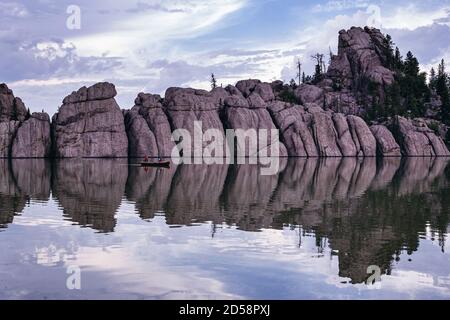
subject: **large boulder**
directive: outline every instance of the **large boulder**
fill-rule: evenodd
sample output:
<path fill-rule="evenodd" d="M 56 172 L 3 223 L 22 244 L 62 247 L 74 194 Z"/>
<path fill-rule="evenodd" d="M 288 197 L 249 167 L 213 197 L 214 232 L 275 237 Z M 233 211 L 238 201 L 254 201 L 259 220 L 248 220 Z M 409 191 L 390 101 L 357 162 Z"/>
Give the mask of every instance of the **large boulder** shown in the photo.
<path fill-rule="evenodd" d="M 352 137 L 357 149 L 357 155 L 367 157 L 375 157 L 377 148 L 376 140 L 367 124 L 362 118 L 355 116 L 349 115 L 351 116 L 347 116 L 347 120 L 352 136 Z"/>
<path fill-rule="evenodd" d="M 54 138 L 54 149 L 56 157 L 68 158 L 73 157 L 128 157 L 128 141 L 125 129 L 124 118 L 123 114 L 114 98 L 116 94 L 115 85 L 108 83 L 99 83 L 89 88 L 84 87 L 73 93 L 64 99 L 63 103 L 58 112 L 53 116 L 52 127 Z"/>
<path fill-rule="evenodd" d="M 221 136 L 223 144 L 217 145 L 223 151 L 222 155 L 211 152 L 211 156 L 224 156 L 226 152 L 226 142 L 224 128 L 219 115 L 223 102 L 223 97 L 214 93 L 203 90 L 199 90 L 187 88 L 168 88 L 165 95 L 164 106 L 173 130 L 184 129 L 188 131 L 192 139 L 191 152 L 192 156 L 201 155 L 205 147 L 209 145 L 211 141 L 204 140 L 201 146 L 197 146 L 194 141 L 195 123 L 201 124 L 201 131 L 203 135 L 208 129 L 216 129 Z"/>
<path fill-rule="evenodd" d="M 275 143 L 279 141 L 278 156 L 287 156 L 288 154 L 286 147 L 280 140 L 280 135 L 272 135 L 271 130 L 277 129 L 267 108 L 268 106 L 262 97 L 255 90 L 247 89 L 252 87 L 248 84 L 244 85 L 240 81 L 238 84 L 241 89 L 230 86 L 226 88 L 230 92 L 230 96 L 225 99 L 225 107 L 224 111 L 225 127 L 236 130 L 242 130 L 246 132 L 251 132 L 248 130 L 256 130 L 257 135 L 261 129 L 267 130 L 267 143 L 260 143 L 259 138 L 257 144 L 251 144 L 246 141 L 244 146 L 241 141 L 237 141 L 236 149 L 244 153 L 239 154 L 250 157 L 254 157 L 258 155 L 271 155 L 270 148 Z M 259 83 L 257 81 L 255 88 Z"/>
<path fill-rule="evenodd" d="M 400 116 L 396 116 L 392 125 L 392 130 L 396 136 L 397 140 L 400 144 L 403 154 L 407 156 L 450 156 L 450 153 L 442 139 L 436 135 L 434 131 L 429 128 L 423 119 L 414 119 L 410 120 Z"/>
<path fill-rule="evenodd" d="M 401 149 L 394 137 L 387 127 L 382 125 L 374 125 L 370 127 L 370 129 L 374 136 L 377 142 L 377 149 L 378 155 L 388 157 L 397 157 L 401 156 Z"/>
<path fill-rule="evenodd" d="M 140 93 L 135 101 L 135 106 L 129 111 L 125 112 L 125 119 L 126 127 L 129 143 L 129 156 L 134 157 L 142 157 L 146 156 L 153 157 L 170 157 L 175 144 L 171 139 L 171 128 L 167 117 L 162 108 L 161 98 L 159 95 L 155 95 Z"/>
<path fill-rule="evenodd" d="M 0 122 L 0 158 L 8 158 L 10 155 L 10 151 L 12 142 L 15 135 L 20 124 L 20 122 L 18 121 L 6 121 L 4 122 Z"/>
<path fill-rule="evenodd" d="M 337 133 L 330 113 L 322 112 L 314 112 L 310 115 L 312 116 L 312 121 L 311 125 L 316 143 L 319 153 L 320 157 L 341 157 L 342 155 L 340 150 L 338 141 L 339 139 L 338 133 Z"/>
<path fill-rule="evenodd" d="M 335 113 L 332 117 L 335 127 L 338 138 L 338 145 L 344 157 L 353 157 L 357 156 L 359 151 L 354 141 L 347 119 L 344 115 L 339 113 Z"/>
<path fill-rule="evenodd" d="M 306 84 L 301 84 L 294 92 L 295 97 L 304 105 L 309 103 L 313 103 L 319 105 L 319 106 L 323 106 L 324 102 L 324 90 L 318 87 L 318 86 Z"/>
<path fill-rule="evenodd" d="M 389 85 L 393 83 L 394 79 L 394 73 L 387 68 L 387 58 L 386 53 L 388 49 L 386 39 L 378 29 L 370 28 L 365 28 L 353 27 L 349 30 L 340 30 L 339 35 L 338 55 L 332 57 L 331 64 L 326 75 L 330 78 L 346 87 L 358 88 L 361 82 L 369 80 L 377 84 L 384 85 Z"/>
<path fill-rule="evenodd" d="M 0 158 L 6 158 L 10 156 L 10 154 L 14 137 L 21 123 L 26 120 L 28 112 L 24 104 L 21 99 L 15 97 L 11 89 L 8 88 L 6 84 L 0 84 Z"/>
<path fill-rule="evenodd" d="M 14 121 L 19 121 L 21 122 L 25 120 L 27 115 L 27 110 L 24 104 L 20 98 L 14 97 L 12 90 L 8 88 L 6 84 L 0 84 L 0 122 L 9 121 L 13 120 Z"/>
<path fill-rule="evenodd" d="M 242 80 L 237 82 L 235 88 L 240 91 L 245 98 L 249 97 L 251 93 L 255 91 L 257 85 L 261 84 L 261 81 L 256 79 L 251 79 L 247 80 Z"/>
<path fill-rule="evenodd" d="M 318 157 L 318 152 L 313 135 L 305 119 L 305 109 L 301 106 L 277 101 L 270 104 L 268 109 L 277 128 L 279 128 L 281 140 L 286 147 L 289 156 L 298 157 Z"/>
<path fill-rule="evenodd" d="M 51 156 L 51 140 L 50 119 L 48 113 L 33 113 L 29 119 L 22 123 L 18 129 L 13 142 L 11 156 L 13 158 L 46 158 Z"/>
<path fill-rule="evenodd" d="M 143 117 L 137 111 L 133 110 L 125 111 L 125 125 L 128 138 L 129 145 L 129 149 L 128 153 L 130 157 L 134 158 L 139 157 L 158 157 L 159 155 L 155 135 L 150 129 L 147 123 Z"/>

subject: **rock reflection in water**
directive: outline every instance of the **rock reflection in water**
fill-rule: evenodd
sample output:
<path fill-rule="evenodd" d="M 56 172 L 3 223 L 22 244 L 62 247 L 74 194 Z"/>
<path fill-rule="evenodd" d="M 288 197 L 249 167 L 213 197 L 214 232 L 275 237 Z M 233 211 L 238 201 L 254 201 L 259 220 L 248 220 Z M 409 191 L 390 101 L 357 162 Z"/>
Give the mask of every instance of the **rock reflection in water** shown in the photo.
<path fill-rule="evenodd" d="M 11 170 L 9 161 L 7 160 L 0 159 L 0 172 L 1 176 L 0 183 L 0 229 L 7 227 L 8 224 L 12 223 L 15 215 L 20 214 L 23 210 L 26 204 L 27 199 L 21 192 L 14 180 Z"/>
<path fill-rule="evenodd" d="M 351 158 L 331 159 L 290 159 L 285 169 L 277 176 L 261 176 L 258 166 L 179 166 L 172 180 L 167 203 L 158 205 L 150 210 L 165 208 L 167 224 L 190 225 L 194 222 L 226 223 L 247 231 L 256 231 L 266 228 L 282 228 L 286 226 L 301 226 L 303 231 L 315 235 L 319 253 L 327 243 L 339 258 L 339 276 L 350 278 L 353 283 L 363 283 L 367 277 L 367 266 L 372 265 L 380 266 L 384 274 L 390 274 L 393 260 L 405 249 L 411 252 L 417 250 L 419 235 L 425 233 L 428 222 L 442 243 L 448 223 L 448 205 L 442 206 L 447 201 L 445 196 L 431 192 L 436 185 L 443 190 L 449 184 L 444 171 L 447 165 L 447 159 L 402 159 L 393 158 L 377 159 L 373 158 L 363 159 Z M 141 215 L 140 202 L 157 203 L 166 197 L 148 193 L 136 203 L 137 210 Z M 135 175 L 128 177 L 128 187 L 133 186 L 140 175 L 138 170 Z M 160 182 L 152 180 L 150 189 Z"/>
<path fill-rule="evenodd" d="M 144 168 L 134 165 L 129 167 L 129 173 L 126 185 L 126 196 L 128 200 L 135 203 L 136 210 L 142 219 L 146 220 L 154 218 L 156 212 L 165 212 L 167 209 L 167 201 L 170 191 L 172 180 L 177 168 L 172 166 L 170 169 L 156 168 Z"/>
<path fill-rule="evenodd" d="M 256 231 L 260 229 L 264 226 L 270 226 L 272 219 L 272 215 L 268 211 L 269 203 L 278 181 L 278 175 L 264 176 L 260 174 L 260 167 L 257 165 L 239 165 L 230 168 L 223 194 L 223 201 L 226 212 L 226 218 L 224 221 L 230 224 L 236 224 L 239 229 L 249 231 Z"/>
<path fill-rule="evenodd" d="M 49 160 L 40 159 L 19 159 L 9 160 L 2 159 L 0 162 L 0 172 L 1 176 L 0 183 L 0 228 L 5 228 L 8 224 L 12 223 L 15 215 L 21 214 L 28 202 L 46 202 L 49 200 L 51 189 L 50 191 L 51 168 Z"/>
<path fill-rule="evenodd" d="M 223 214 L 219 200 L 226 180 L 228 169 L 228 165 L 180 165 L 173 179 L 169 198 L 167 204 L 166 219 L 168 224 L 183 225 L 190 225 L 190 223 L 211 221 L 215 223 L 221 223 L 223 220 Z"/>
<path fill-rule="evenodd" d="M 328 168 L 321 172 L 316 168 L 315 174 L 324 174 L 330 183 L 321 185 L 316 182 L 327 180 L 317 178 L 305 194 L 305 185 L 291 180 L 295 177 L 290 168 L 302 167 L 298 164 L 290 164 L 281 179 L 274 201 L 283 207 L 284 213 L 278 216 L 279 225 L 300 225 L 304 231 L 314 233 L 319 252 L 323 249 L 324 240 L 328 240 L 328 245 L 339 256 L 339 276 L 350 278 L 353 283 L 363 283 L 367 277 L 367 266 L 377 265 L 388 275 L 391 271 L 391 266 L 394 259 L 399 256 L 401 251 L 406 250 L 410 253 L 418 249 L 419 235 L 426 233 L 427 225 L 433 230 L 442 247 L 449 220 L 450 199 L 445 195 L 448 190 L 448 178 L 444 173 L 447 163 L 447 159 L 408 159 L 400 166 L 400 161 L 393 159 L 384 159 L 378 165 L 378 170 L 373 161 L 349 159 L 342 159 L 339 167 L 335 164 L 323 166 L 318 162 L 318 168 Z M 349 191 L 333 195 L 333 202 L 323 196 L 329 194 L 333 187 L 342 183 L 342 178 L 336 183 L 335 175 L 330 173 L 334 168 L 338 168 L 336 176 L 351 177 L 346 188 L 341 185 L 340 189 Z M 280 201 L 281 197 L 290 193 L 300 194 L 298 204 L 291 200 L 289 209 L 286 201 Z M 322 188 L 327 191 L 316 192 L 315 187 Z M 440 192 L 430 192 L 438 185 Z M 349 166 L 355 167 L 355 171 L 348 170 Z M 294 189 L 299 185 L 298 192 Z M 303 178 L 298 176 L 299 181 Z"/>
<path fill-rule="evenodd" d="M 116 224 L 115 215 L 121 203 L 125 190 L 128 174 L 128 167 L 126 162 L 116 160 L 98 159 L 86 159 L 82 160 L 78 159 L 56 161 L 53 171 L 54 177 L 52 186 L 53 194 L 56 199 L 63 210 L 65 216 L 80 225 L 90 227 L 101 232 L 113 232 Z"/>
<path fill-rule="evenodd" d="M 21 213 L 29 200 L 48 201 L 51 192 L 67 218 L 78 224 L 102 232 L 113 232 L 117 222 L 115 216 L 124 198 L 133 205 L 141 219 L 150 220 L 157 214 L 164 214 L 168 225 L 179 226 L 210 222 L 214 225 L 225 224 L 246 231 L 258 231 L 265 229 L 301 228 L 302 234 L 315 235 L 319 256 L 327 245 L 339 259 L 339 276 L 349 278 L 354 283 L 362 283 L 367 277 L 367 266 L 372 265 L 380 266 L 385 274 L 390 274 L 393 263 L 402 251 L 412 252 L 418 250 L 419 236 L 431 231 L 443 248 L 449 222 L 450 199 L 449 192 L 448 159 L 408 158 L 360 159 L 354 158 L 304 159 L 289 159 L 277 176 L 262 176 L 257 165 L 182 165 L 168 169 L 129 167 L 126 160 L 80 159 L 55 161 L 52 166 L 44 160 L 28 160 L 0 161 L 0 228 L 13 222 L 14 215 Z"/>
<path fill-rule="evenodd" d="M 13 159 L 11 162 L 12 172 L 16 183 L 21 192 L 26 195 L 37 201 L 46 202 L 49 200 L 51 191 L 51 162 L 47 159 Z"/>

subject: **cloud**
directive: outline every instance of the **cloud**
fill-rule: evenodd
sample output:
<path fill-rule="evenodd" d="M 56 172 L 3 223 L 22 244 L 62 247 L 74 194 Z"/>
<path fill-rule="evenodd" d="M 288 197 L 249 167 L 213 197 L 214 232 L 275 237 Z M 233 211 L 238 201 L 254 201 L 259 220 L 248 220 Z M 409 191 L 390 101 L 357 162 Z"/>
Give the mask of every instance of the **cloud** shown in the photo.
<path fill-rule="evenodd" d="M 67 77 L 79 75 L 83 75 L 100 74 L 121 66 L 121 59 L 117 58 L 91 57 L 82 57 L 78 55 L 76 49 L 73 44 L 67 43 L 60 39 L 53 39 L 51 40 L 15 43 L 17 42 L 4 43 L 0 43 L 0 49 L 2 52 L 2 59 L 0 59 L 0 70 L 2 70 L 2 81 L 15 81 L 27 79 L 45 79 L 53 77 Z"/>
<path fill-rule="evenodd" d="M 120 13 L 114 13 L 109 19 L 114 22 L 97 28 L 88 33 L 68 35 L 68 40 L 74 43 L 82 54 L 98 55 L 106 51 L 110 52 L 115 55 L 129 55 L 131 50 L 137 51 L 143 48 L 154 53 L 164 51 L 168 44 L 178 39 L 185 39 L 194 38 L 220 28 L 225 17 L 243 8 L 247 2 L 243 0 L 212 0 L 207 2 L 198 0 L 185 1 L 187 2 L 176 1 L 172 3 L 170 7 L 159 2 L 152 2 L 148 3 L 138 2 L 135 6 Z M 83 18 L 83 28 L 95 28 L 95 18 L 88 16 Z M 139 7 L 143 10 L 135 10 Z"/>
<path fill-rule="evenodd" d="M 422 63 L 428 63 L 438 56 L 442 57 L 446 52 L 447 54 L 450 41 L 450 26 L 442 24 L 433 23 L 432 25 L 424 27 L 420 27 L 413 30 L 395 29 L 386 30 L 392 37 L 397 45 L 402 49 L 403 53 L 410 51 L 414 53 Z"/>
<path fill-rule="evenodd" d="M 450 7 L 446 6 L 435 8 L 427 8 L 419 7 L 413 3 L 408 5 L 394 9 L 392 14 L 386 13 L 386 11 L 381 11 L 381 21 L 383 28 L 390 29 L 402 29 L 413 30 L 420 27 L 429 26 L 440 20 L 449 18 L 450 11 Z"/>
<path fill-rule="evenodd" d="M 146 11 L 158 11 L 170 13 L 174 13 L 185 12 L 185 10 L 180 7 L 169 7 L 164 5 L 160 2 L 151 1 L 149 4 L 149 2 L 139 1 L 136 5 L 136 7 L 125 11 L 133 13 L 138 13 Z"/>
<path fill-rule="evenodd" d="M 340 11 L 359 8 L 365 8 L 369 6 L 370 2 L 369 2 L 365 0 L 332 0 L 334 1 L 329 1 L 324 4 L 318 4 L 313 7 L 313 12 L 319 13 L 321 12 L 325 12 Z"/>
<path fill-rule="evenodd" d="M 27 9 L 24 5 L 20 3 L 10 2 L 4 2 L 0 3 L 0 17 L 8 17 L 19 18 L 23 18 L 28 17 L 29 13 Z"/>

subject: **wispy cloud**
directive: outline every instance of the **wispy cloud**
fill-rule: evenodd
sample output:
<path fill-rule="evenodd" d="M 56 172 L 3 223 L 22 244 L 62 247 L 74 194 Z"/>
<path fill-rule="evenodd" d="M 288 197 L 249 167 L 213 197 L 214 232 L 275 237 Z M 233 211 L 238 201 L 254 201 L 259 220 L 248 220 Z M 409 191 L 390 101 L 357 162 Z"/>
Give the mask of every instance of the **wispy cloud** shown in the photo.
<path fill-rule="evenodd" d="M 129 9 L 125 10 L 128 12 L 135 13 L 141 13 L 147 11 L 158 11 L 172 13 L 186 12 L 184 8 L 183 7 L 179 5 L 174 7 L 172 6 L 170 7 L 159 2 L 152 1 L 152 2 L 139 1 L 134 8 Z"/>
<path fill-rule="evenodd" d="M 332 0 L 334 1 L 329 1 L 323 4 L 318 4 L 313 7 L 313 12 L 328 12 L 348 10 L 350 9 L 365 8 L 369 6 L 371 2 L 364 0 Z"/>
<path fill-rule="evenodd" d="M 28 17 L 29 13 L 25 6 L 20 3 L 12 2 L 3 2 L 1 3 L 0 4 L 0 17 L 2 16 L 18 18 L 23 18 Z"/>
<path fill-rule="evenodd" d="M 409 4 L 409 5 L 394 9 L 392 14 L 382 10 L 381 18 L 382 26 L 387 29 L 402 29 L 413 30 L 420 27 L 429 26 L 438 21 L 448 19 L 450 15 L 450 7 L 446 6 L 435 8 L 426 8 L 420 7 L 414 4 Z"/>

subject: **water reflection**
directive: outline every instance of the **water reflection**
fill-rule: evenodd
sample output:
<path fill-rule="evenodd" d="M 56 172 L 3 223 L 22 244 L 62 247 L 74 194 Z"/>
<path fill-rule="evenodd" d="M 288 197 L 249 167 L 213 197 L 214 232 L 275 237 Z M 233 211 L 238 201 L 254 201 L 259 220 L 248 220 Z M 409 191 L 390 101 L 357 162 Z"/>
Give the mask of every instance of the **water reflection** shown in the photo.
<path fill-rule="evenodd" d="M 19 188 L 15 182 L 11 170 L 9 161 L 0 159 L 0 171 L 1 175 L 0 186 L 0 229 L 5 228 L 7 224 L 12 223 L 14 216 L 21 213 L 24 208 L 26 204 L 27 198 L 21 193 Z"/>
<path fill-rule="evenodd" d="M 172 166 L 170 169 L 150 169 L 144 170 L 143 168 L 136 166 L 130 166 L 128 178 L 126 184 L 125 194 L 127 199 L 135 204 L 136 210 L 141 218 L 146 220 L 154 218 L 155 214 L 156 213 L 165 211 L 167 207 L 167 201 L 171 188 L 172 180 L 177 168 Z"/>
<path fill-rule="evenodd" d="M 211 221 L 218 223 L 222 223 L 222 211 L 219 199 L 223 189 L 227 175 L 228 169 L 228 165 L 213 165 L 209 166 L 187 165 L 179 167 L 172 181 L 170 193 L 167 203 L 166 216 L 166 220 L 168 224 L 181 225 L 189 225 L 192 223 Z"/>
<path fill-rule="evenodd" d="M 115 215 L 121 203 L 128 175 L 128 166 L 121 161 L 109 160 L 90 159 L 84 160 L 74 159 L 70 160 L 57 161 L 54 165 L 52 186 L 53 194 L 59 204 L 63 210 L 65 216 L 75 222 L 81 225 L 90 227 L 101 232 L 113 232 L 116 224 Z"/>
<path fill-rule="evenodd" d="M 445 251 L 445 238 L 448 233 L 450 205 L 448 159 L 413 158 L 401 160 L 397 158 L 373 159 L 344 158 L 340 159 L 290 159 L 277 176 L 261 176 L 258 166 L 247 165 L 231 166 L 213 166 L 183 165 L 169 169 L 146 169 L 128 165 L 126 161 L 93 159 L 85 160 L 61 160 L 52 164 L 44 160 L 28 160 L 0 161 L 0 228 L 13 223 L 14 216 L 22 213 L 28 202 L 47 202 L 52 196 L 61 209 L 65 218 L 78 225 L 104 233 L 113 233 L 118 225 L 117 215 L 124 202 L 131 204 L 140 218 L 149 221 L 163 215 L 168 226 L 190 226 L 208 222 L 214 227 L 226 225 L 248 232 L 270 229 L 281 230 L 288 228 L 300 230 L 299 245 L 304 237 L 314 235 L 318 255 L 324 255 L 328 246 L 330 255 L 337 256 L 339 276 L 355 284 L 367 280 L 367 266 L 372 265 L 380 266 L 384 275 L 390 275 L 403 250 L 409 253 L 419 250 L 420 239 L 426 234 L 437 240 L 441 250 Z M 238 239 L 243 234 L 235 234 Z"/>

